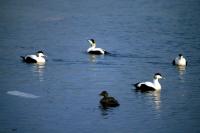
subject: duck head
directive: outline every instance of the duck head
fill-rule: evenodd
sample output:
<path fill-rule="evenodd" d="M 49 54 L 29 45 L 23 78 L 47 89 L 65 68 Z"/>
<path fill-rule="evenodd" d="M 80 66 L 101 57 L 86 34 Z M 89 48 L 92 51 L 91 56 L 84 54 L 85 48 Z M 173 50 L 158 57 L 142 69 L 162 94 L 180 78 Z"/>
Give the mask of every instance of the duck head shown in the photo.
<path fill-rule="evenodd" d="M 184 56 L 181 54 L 179 54 L 179 58 L 182 58 Z"/>
<path fill-rule="evenodd" d="M 162 79 L 163 78 L 161 74 L 160 73 L 156 73 L 154 76 L 154 79 Z"/>
<path fill-rule="evenodd" d="M 91 47 L 96 47 L 96 43 L 94 39 L 89 39 L 88 42 L 90 43 Z"/>
<path fill-rule="evenodd" d="M 102 91 L 99 95 L 104 97 L 108 97 L 108 92 L 106 91 Z"/>
<path fill-rule="evenodd" d="M 46 57 L 48 56 L 44 55 L 43 51 L 39 51 L 35 54 L 39 57 Z"/>

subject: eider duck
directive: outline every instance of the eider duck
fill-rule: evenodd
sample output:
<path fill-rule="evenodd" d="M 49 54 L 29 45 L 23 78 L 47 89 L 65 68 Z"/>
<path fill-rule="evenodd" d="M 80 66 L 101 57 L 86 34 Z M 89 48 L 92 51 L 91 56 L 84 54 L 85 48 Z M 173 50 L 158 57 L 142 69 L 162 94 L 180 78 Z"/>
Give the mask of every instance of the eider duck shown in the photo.
<path fill-rule="evenodd" d="M 146 91 L 150 91 L 161 90 L 161 86 L 158 80 L 163 78 L 160 73 L 156 73 L 154 76 L 153 82 L 140 82 L 133 85 L 136 87 L 136 90 L 144 92 Z"/>
<path fill-rule="evenodd" d="M 120 105 L 117 100 L 113 97 L 109 97 L 108 92 L 107 91 L 102 91 L 99 95 L 104 97 L 100 100 L 100 104 L 105 108 L 110 107 L 116 107 Z"/>
<path fill-rule="evenodd" d="M 184 58 L 182 54 L 178 54 L 180 55 L 174 59 L 172 63 L 174 64 L 172 65 L 183 66 L 187 66 L 187 62 L 185 58 Z"/>
<path fill-rule="evenodd" d="M 39 51 L 35 54 L 37 55 L 33 55 L 21 56 L 21 58 L 22 58 L 24 62 L 29 63 L 45 63 L 46 61 L 44 57 L 46 57 L 46 55 L 43 55 L 45 54 L 41 51 Z"/>
<path fill-rule="evenodd" d="M 96 48 L 96 43 L 94 39 L 91 39 L 87 41 L 92 45 L 90 46 L 92 47 L 88 48 L 87 52 L 90 54 L 101 55 L 107 54 L 110 53 L 105 50 L 101 48 Z"/>

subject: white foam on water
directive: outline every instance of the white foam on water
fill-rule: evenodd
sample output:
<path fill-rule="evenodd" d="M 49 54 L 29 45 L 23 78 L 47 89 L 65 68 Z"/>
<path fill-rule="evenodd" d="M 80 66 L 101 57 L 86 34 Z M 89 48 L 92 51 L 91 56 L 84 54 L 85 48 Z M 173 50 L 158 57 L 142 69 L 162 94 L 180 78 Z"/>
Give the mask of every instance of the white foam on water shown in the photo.
<path fill-rule="evenodd" d="M 8 91 L 7 94 L 21 97 L 26 98 L 37 98 L 40 97 L 29 93 L 28 93 L 17 91 Z"/>

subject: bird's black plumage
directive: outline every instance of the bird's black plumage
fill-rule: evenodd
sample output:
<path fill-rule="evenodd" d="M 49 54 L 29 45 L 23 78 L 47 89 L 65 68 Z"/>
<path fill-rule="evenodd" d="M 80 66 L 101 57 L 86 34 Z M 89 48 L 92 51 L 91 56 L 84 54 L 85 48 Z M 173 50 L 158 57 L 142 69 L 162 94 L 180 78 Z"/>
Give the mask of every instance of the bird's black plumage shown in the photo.
<path fill-rule="evenodd" d="M 100 55 L 102 54 L 101 51 L 97 51 L 93 50 L 95 51 L 90 51 L 88 52 L 89 54 Z"/>
<path fill-rule="evenodd" d="M 37 61 L 29 57 L 26 57 L 26 58 L 23 56 L 21 56 L 22 60 L 27 63 L 37 63 Z"/>
<path fill-rule="evenodd" d="M 97 55 L 102 55 L 102 52 L 98 50 L 92 50 L 87 53 Z M 110 53 L 104 50 L 104 54 L 110 54 Z"/>

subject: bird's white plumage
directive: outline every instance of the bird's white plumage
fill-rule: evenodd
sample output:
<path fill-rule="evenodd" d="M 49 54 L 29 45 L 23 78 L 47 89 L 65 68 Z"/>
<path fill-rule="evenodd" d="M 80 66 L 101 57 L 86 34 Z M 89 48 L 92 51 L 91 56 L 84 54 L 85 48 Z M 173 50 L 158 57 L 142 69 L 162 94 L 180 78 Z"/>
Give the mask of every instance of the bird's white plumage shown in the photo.
<path fill-rule="evenodd" d="M 141 87 L 142 84 L 146 85 L 146 86 L 154 88 L 156 90 L 160 90 L 161 88 L 161 86 L 158 80 L 159 79 L 154 79 L 153 82 L 147 82 L 149 81 L 145 82 L 142 82 L 138 84 L 138 87 Z"/>
<path fill-rule="evenodd" d="M 101 54 L 105 54 L 104 50 L 100 48 L 90 47 L 90 49 L 89 47 L 87 51 L 88 53 L 94 51 L 99 51 Z"/>
<path fill-rule="evenodd" d="M 138 87 L 141 87 L 142 83 L 143 84 L 150 87 L 154 88 L 154 84 L 151 82 L 147 82 L 149 81 L 145 82 L 142 82 L 138 84 Z"/>
<path fill-rule="evenodd" d="M 44 56 L 39 54 L 39 56 L 33 55 L 28 55 L 24 58 L 27 59 L 29 57 L 32 59 L 36 60 L 37 63 L 45 63 L 46 61 L 44 57 L 42 57 Z"/>
<path fill-rule="evenodd" d="M 175 64 L 181 66 L 185 66 L 186 64 L 186 59 L 182 56 L 180 57 L 176 57 L 175 60 Z"/>
<path fill-rule="evenodd" d="M 29 58 L 28 57 L 37 61 L 38 57 L 35 55 L 29 55 L 25 56 L 25 59 Z"/>

